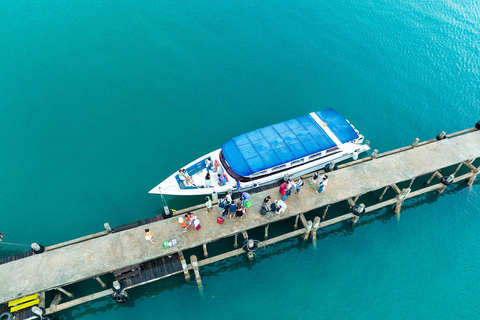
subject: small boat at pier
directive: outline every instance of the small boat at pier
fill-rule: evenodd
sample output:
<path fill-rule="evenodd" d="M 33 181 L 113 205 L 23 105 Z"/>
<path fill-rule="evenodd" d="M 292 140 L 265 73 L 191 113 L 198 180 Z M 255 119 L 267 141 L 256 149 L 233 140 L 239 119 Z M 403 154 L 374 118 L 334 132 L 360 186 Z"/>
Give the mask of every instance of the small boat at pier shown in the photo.
<path fill-rule="evenodd" d="M 153 194 L 176 195 L 210 195 L 214 193 L 224 193 L 228 190 L 243 191 L 278 181 L 287 175 L 293 178 L 324 168 L 332 162 L 336 163 L 358 157 L 358 154 L 370 149 L 368 143 L 364 144 L 364 136 L 346 119 L 333 109 L 327 109 L 269 126 L 240 135 L 224 143 L 222 147 L 188 164 L 180 170 L 174 173 L 149 192 Z M 210 180 L 206 179 L 208 171 L 210 175 Z"/>

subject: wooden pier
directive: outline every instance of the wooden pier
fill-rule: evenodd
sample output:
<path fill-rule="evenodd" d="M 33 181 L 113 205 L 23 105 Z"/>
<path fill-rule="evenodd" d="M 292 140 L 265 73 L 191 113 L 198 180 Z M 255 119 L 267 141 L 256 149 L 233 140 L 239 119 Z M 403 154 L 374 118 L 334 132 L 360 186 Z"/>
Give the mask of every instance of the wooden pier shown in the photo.
<path fill-rule="evenodd" d="M 306 183 L 299 195 L 291 195 L 286 202 L 288 206 L 286 212 L 280 215 L 269 211 L 265 216 L 258 213 L 265 196 L 271 195 L 273 199 L 279 199 L 278 188 L 259 190 L 251 196 L 252 206 L 242 219 L 227 220 L 221 225 L 215 222 L 220 210 L 216 205 L 211 213 L 206 213 L 203 204 L 179 211 L 174 215 L 181 215 L 190 210 L 200 218 L 202 229 L 183 233 L 176 218 L 164 219 L 159 216 L 116 228 L 47 248 L 44 253 L 32 255 L 26 254 L 0 260 L 0 306 L 16 299 L 51 290 L 57 290 L 58 294 L 46 311 L 50 314 L 89 301 L 113 294 L 110 283 L 107 287 L 100 277 L 111 273 L 125 286 L 118 292 L 176 274 L 183 273 L 186 279 L 191 279 L 189 270 L 193 270 L 197 284 L 201 287 L 201 266 L 245 253 L 251 260 L 258 245 L 267 245 L 293 237 L 301 236 L 305 239 L 312 238 L 315 242 L 317 230 L 350 219 L 355 223 L 363 213 L 371 212 L 387 206 L 395 206 L 394 213 L 398 215 L 405 200 L 430 191 L 444 192 L 448 184 L 466 180 L 471 186 L 480 170 L 473 163 L 480 155 L 480 132 L 473 128 L 449 135 L 447 139 L 434 139 L 420 143 L 416 139 L 412 145 L 381 154 L 374 151 L 372 156 L 338 166 L 338 170 L 329 173 L 329 183 L 324 192 L 319 195 Z M 60 304 L 62 295 L 70 295 L 62 287 L 93 278 L 97 279 L 105 290 Z M 208 243 L 231 236 L 235 245 L 240 240 L 240 248 L 209 258 Z M 296 219 L 292 231 L 274 238 L 268 238 L 269 225 L 290 218 Z M 360 196 L 382 190 L 379 203 L 364 208 L 358 207 Z M 329 206 L 346 200 L 352 210 L 347 210 L 342 214 L 326 220 Z M 259 243 L 252 240 L 244 245 L 243 241 L 249 239 L 248 230 L 264 226 L 266 240 Z M 189 264 L 183 255 L 186 250 L 203 246 L 203 260 L 191 255 Z M 417 190 L 412 190 L 413 180 L 428 175 L 427 186 Z M 323 214 L 310 221 L 306 220 L 304 213 L 324 207 Z M 154 245 L 144 239 L 144 228 L 149 228 L 154 236 Z M 177 246 L 164 248 L 162 243 L 176 238 Z M 395 193 L 395 197 L 387 200 L 382 199 L 390 187 Z M 409 186 L 401 189 L 397 186 L 402 183 Z M 17 314 L 17 320 L 26 318 Z"/>

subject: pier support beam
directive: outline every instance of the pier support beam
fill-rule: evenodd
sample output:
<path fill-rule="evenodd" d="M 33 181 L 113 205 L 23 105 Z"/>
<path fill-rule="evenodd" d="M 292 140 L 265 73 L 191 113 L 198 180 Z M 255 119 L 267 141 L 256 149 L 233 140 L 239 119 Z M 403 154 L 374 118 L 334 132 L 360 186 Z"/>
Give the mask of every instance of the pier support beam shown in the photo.
<path fill-rule="evenodd" d="M 181 263 L 184 274 L 185 280 L 188 281 L 190 280 L 190 274 L 188 268 L 187 263 L 183 255 L 183 253 L 182 251 L 178 251 L 179 259 Z"/>
<path fill-rule="evenodd" d="M 70 298 L 71 298 L 75 295 L 72 293 L 71 293 L 60 287 L 56 287 L 55 289 L 61 292 L 66 295 Z"/>
<path fill-rule="evenodd" d="M 352 225 L 354 225 L 358 222 L 359 218 L 359 216 L 354 215 L 352 218 L 351 223 L 352 221 Z"/>
<path fill-rule="evenodd" d="M 233 246 L 235 249 L 238 248 L 238 238 L 237 240 L 238 236 L 238 234 L 237 232 L 234 236 L 234 241 Z"/>
<path fill-rule="evenodd" d="M 196 281 L 198 286 L 201 291 L 203 289 L 201 278 L 199 271 L 197 256 L 193 255 L 190 258 L 192 267 L 194 271 Z"/>
<path fill-rule="evenodd" d="M 307 221 L 305 228 L 306 226 L 306 232 L 304 234 L 304 240 L 307 240 L 311 231 L 313 225 L 312 221 L 308 220 L 310 221 Z"/>
<path fill-rule="evenodd" d="M 351 210 L 353 206 L 354 206 L 356 202 L 359 198 L 359 196 L 356 196 L 353 200 L 351 199 L 347 199 L 348 202 L 350 206 L 349 205 L 349 210 Z"/>
<path fill-rule="evenodd" d="M 208 258 L 207 243 L 204 243 L 203 246 L 203 252 L 204 258 Z"/>
<path fill-rule="evenodd" d="M 268 233 L 269 225 L 268 223 L 265 227 L 264 239 L 268 239 Z"/>
<path fill-rule="evenodd" d="M 404 201 L 408 195 L 411 191 L 411 189 L 409 188 L 404 188 L 406 189 L 402 189 L 401 193 L 397 195 L 397 203 L 396 203 L 394 211 L 396 215 L 399 215 L 401 210 L 401 207 Z"/>
<path fill-rule="evenodd" d="M 298 225 L 299 215 L 296 215 L 295 220 L 294 226 L 294 230 L 297 230 L 298 229 Z"/>
<path fill-rule="evenodd" d="M 320 222 L 321 220 L 319 216 L 316 216 L 314 219 L 312 226 L 311 235 L 312 241 L 313 239 L 314 245 L 316 242 L 317 230 L 318 230 L 320 226 Z"/>
<path fill-rule="evenodd" d="M 325 221 L 326 215 L 330 206 L 330 204 L 326 206 L 324 210 L 324 212 L 321 219 L 323 221 L 324 219 Z"/>
<path fill-rule="evenodd" d="M 383 198 L 385 194 L 389 187 L 388 185 L 387 187 L 385 187 L 382 193 L 378 199 L 378 201 L 382 201 Z"/>
<path fill-rule="evenodd" d="M 437 171 L 435 171 L 432 175 L 425 183 L 425 185 L 429 185 L 435 176 L 438 176 L 436 175 L 440 173 Z"/>
<path fill-rule="evenodd" d="M 101 278 L 97 276 L 98 277 L 94 277 L 94 279 L 98 281 L 102 287 L 102 288 L 106 288 L 107 287 L 105 283 L 101 280 Z"/>

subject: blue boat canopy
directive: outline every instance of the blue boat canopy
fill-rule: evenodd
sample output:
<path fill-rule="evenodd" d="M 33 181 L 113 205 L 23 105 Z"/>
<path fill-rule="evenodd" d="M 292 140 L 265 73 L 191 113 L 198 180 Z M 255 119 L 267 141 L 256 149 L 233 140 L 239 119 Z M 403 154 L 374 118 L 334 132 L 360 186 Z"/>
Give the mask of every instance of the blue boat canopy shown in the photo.
<path fill-rule="evenodd" d="M 231 169 L 240 176 L 248 176 L 254 173 L 286 163 L 336 146 L 340 143 L 345 143 L 357 139 L 359 136 L 347 121 L 333 109 L 327 109 L 273 125 L 240 135 L 225 143 L 222 147 L 222 152 Z M 319 121 L 327 124 L 328 129 L 322 128 Z"/>

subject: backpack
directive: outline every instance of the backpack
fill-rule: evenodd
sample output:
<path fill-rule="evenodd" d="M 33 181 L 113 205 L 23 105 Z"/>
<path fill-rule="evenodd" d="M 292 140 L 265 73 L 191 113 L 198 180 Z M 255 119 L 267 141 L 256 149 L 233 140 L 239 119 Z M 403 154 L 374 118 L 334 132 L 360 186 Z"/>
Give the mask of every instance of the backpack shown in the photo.
<path fill-rule="evenodd" d="M 219 201 L 218 205 L 220 208 L 224 208 L 226 203 L 226 200 L 223 200 L 223 199 Z"/>
<path fill-rule="evenodd" d="M 260 211 L 261 216 L 262 215 L 265 215 L 267 212 L 265 207 L 262 207 Z"/>
<path fill-rule="evenodd" d="M 275 203 L 272 203 L 271 206 L 271 211 L 276 211 L 277 208 Z"/>

